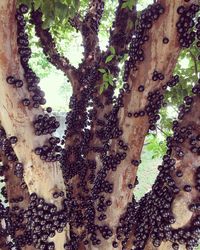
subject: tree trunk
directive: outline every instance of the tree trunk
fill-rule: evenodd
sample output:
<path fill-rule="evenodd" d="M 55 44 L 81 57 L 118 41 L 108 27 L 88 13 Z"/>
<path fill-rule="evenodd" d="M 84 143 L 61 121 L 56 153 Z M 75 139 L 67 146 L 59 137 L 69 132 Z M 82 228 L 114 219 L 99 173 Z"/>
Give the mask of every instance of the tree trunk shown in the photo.
<path fill-rule="evenodd" d="M 154 23 L 152 28 L 149 33 L 149 40 L 143 47 L 145 60 L 137 65 L 139 70 L 131 72 L 128 82 L 131 89 L 131 94 L 125 94 L 124 101 L 124 106 L 118 114 L 120 127 L 123 131 L 122 139 L 126 145 L 129 145 L 126 159 L 122 161 L 116 172 L 110 172 L 107 179 L 114 184 L 114 191 L 108 198 L 112 201 L 112 205 L 106 210 L 107 218 L 104 222 L 115 232 L 119 224 L 119 219 L 125 212 L 127 205 L 132 199 L 133 191 L 126 187 L 130 184 L 134 185 L 137 171 L 137 167 L 130 163 L 134 160 L 140 161 L 140 157 L 145 137 L 149 129 L 149 125 L 148 116 L 144 116 L 136 118 L 127 116 L 129 112 L 133 114 L 142 110 L 144 110 L 148 103 L 147 97 L 149 93 L 158 90 L 163 94 L 162 86 L 171 79 L 178 57 L 180 50 L 180 46 L 177 40 L 178 33 L 177 35 L 176 23 L 179 17 L 177 13 L 177 7 L 183 4 L 188 5 L 183 0 L 172 2 L 169 0 L 161 0 L 160 2 L 165 9 L 165 13 Z M 97 247 L 94 246 L 90 249 L 123 249 L 120 244 L 117 248 L 113 248 L 112 241 L 116 241 L 116 236 L 115 234 L 108 240 L 102 239 L 103 243 Z M 152 77 L 154 70 L 162 73 L 165 77 L 164 81 L 153 81 Z M 116 139 L 112 141 L 112 152 L 116 152 L 118 147 Z M 141 84 L 144 85 L 145 90 L 139 93 L 138 88 Z M 166 37 L 170 40 L 168 44 L 163 44 L 163 38 Z"/>
<path fill-rule="evenodd" d="M 17 35 L 15 15 L 16 9 L 16 1 L 12 0 L 2 0 L 0 3 L 0 23 L 2 24 L 0 27 L 0 41 L 1 45 L 0 50 L 0 90 L 1 94 L 0 107 L 0 118 L 1 124 L 5 129 L 8 136 L 16 135 L 18 139 L 18 141 L 14 148 L 14 150 L 19 162 L 23 163 L 24 169 L 24 179 L 28 187 L 29 193 L 35 192 L 47 202 L 55 204 L 59 209 L 61 206 L 62 198 L 54 199 L 52 195 L 55 192 L 65 191 L 65 187 L 60 167 L 58 163 L 48 163 L 43 161 L 34 153 L 34 149 L 45 144 L 45 142 L 48 138 L 48 136 L 40 136 L 38 140 L 37 136 L 34 133 L 33 122 L 38 115 L 44 113 L 42 109 L 33 109 L 25 108 L 22 104 L 22 99 L 26 97 L 30 97 L 30 95 L 25 84 L 24 73 L 19 60 L 17 44 Z M 22 88 L 18 89 L 14 88 L 6 82 L 7 76 L 13 76 L 19 79 L 23 80 L 24 84 Z M 62 249 L 66 239 L 65 230 L 64 232 L 56 235 L 55 237 L 56 249 Z M 8 182 L 12 182 L 11 178 Z"/>

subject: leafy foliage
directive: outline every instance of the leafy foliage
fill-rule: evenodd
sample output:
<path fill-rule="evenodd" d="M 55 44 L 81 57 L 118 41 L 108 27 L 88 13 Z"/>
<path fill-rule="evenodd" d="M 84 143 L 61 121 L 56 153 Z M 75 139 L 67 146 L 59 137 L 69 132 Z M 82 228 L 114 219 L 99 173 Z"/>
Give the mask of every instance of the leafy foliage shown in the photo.
<path fill-rule="evenodd" d="M 33 6 L 33 9 L 36 10 L 40 8 L 43 14 L 44 18 L 44 22 L 43 26 L 44 28 L 48 28 L 55 22 L 61 22 L 61 24 L 64 20 L 68 20 L 69 18 L 74 16 L 79 9 L 80 4 L 79 0 L 52 0 L 51 1 L 45 0 L 18 0 L 18 4 L 22 3 L 28 5 L 29 7 Z"/>
<path fill-rule="evenodd" d="M 105 63 L 107 63 L 111 62 L 114 58 L 116 53 L 115 48 L 111 46 L 110 49 L 111 54 L 107 57 Z"/>
<path fill-rule="evenodd" d="M 106 90 L 109 86 L 109 85 L 113 86 L 114 85 L 113 80 L 113 75 L 109 72 L 111 71 L 102 68 L 100 70 L 99 68 L 99 73 L 100 71 L 103 75 L 103 83 L 100 87 L 99 92 L 101 95 L 105 89 Z"/>
<path fill-rule="evenodd" d="M 122 4 L 122 8 L 127 8 L 131 10 L 132 10 L 134 6 L 135 6 L 137 1 L 135 0 L 127 0 Z"/>
<path fill-rule="evenodd" d="M 116 6 L 117 8 L 118 1 L 116 0 L 106 0 L 105 3 L 103 17 L 102 15 L 101 22 L 99 28 L 99 32 L 100 46 L 104 48 L 106 46 L 102 44 L 106 42 L 108 42 L 109 35 L 110 31 L 110 27 L 112 26 L 112 22 L 114 21 Z"/>

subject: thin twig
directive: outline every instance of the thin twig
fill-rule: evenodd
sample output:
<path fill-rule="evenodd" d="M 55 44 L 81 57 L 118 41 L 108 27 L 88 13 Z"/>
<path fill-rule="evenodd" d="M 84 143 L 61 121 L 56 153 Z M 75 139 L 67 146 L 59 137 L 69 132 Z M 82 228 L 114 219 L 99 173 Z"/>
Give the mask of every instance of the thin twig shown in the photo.
<path fill-rule="evenodd" d="M 195 73 L 198 79 L 198 68 L 197 61 L 195 56 L 192 52 L 191 49 L 189 52 L 191 57 L 193 60 L 195 69 Z"/>
<path fill-rule="evenodd" d="M 166 136 L 168 136 L 167 133 L 166 133 L 157 125 L 156 127 L 160 132 Z"/>

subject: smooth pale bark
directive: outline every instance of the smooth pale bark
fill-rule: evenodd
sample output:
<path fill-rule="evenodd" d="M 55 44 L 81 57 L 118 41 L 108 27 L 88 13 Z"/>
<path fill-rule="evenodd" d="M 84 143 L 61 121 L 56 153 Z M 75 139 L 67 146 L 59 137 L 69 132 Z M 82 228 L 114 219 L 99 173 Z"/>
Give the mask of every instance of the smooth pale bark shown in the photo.
<path fill-rule="evenodd" d="M 183 172 L 183 176 L 180 178 L 173 174 L 172 176 L 176 183 L 176 186 L 181 190 L 176 196 L 172 204 L 172 211 L 176 221 L 175 223 L 171 225 L 173 229 L 183 228 L 190 226 L 191 219 L 196 213 L 189 211 L 188 207 L 192 202 L 197 200 L 199 196 L 199 192 L 195 188 L 195 176 L 196 170 L 200 165 L 200 156 L 196 154 L 191 152 L 190 147 L 187 141 L 180 145 L 183 149 L 185 156 L 181 159 L 177 159 L 175 152 L 173 151 L 172 155 L 175 160 L 176 158 L 176 166 L 175 166 L 177 170 L 181 170 Z M 199 127 L 200 123 L 199 115 L 200 115 L 199 109 L 200 101 L 200 97 L 195 97 L 194 103 L 192 105 L 191 111 L 187 114 L 185 116 L 183 120 L 180 124 L 180 127 L 186 127 L 190 125 L 194 127 L 195 135 L 200 133 Z M 160 247 L 156 248 L 151 244 L 150 240 L 144 250 L 166 250 L 171 249 L 171 242 L 163 242 Z M 183 188 L 186 184 L 192 186 L 192 191 L 188 193 L 188 192 L 183 191 Z M 186 249 L 184 245 L 180 245 L 179 249 L 184 250 Z"/>
<path fill-rule="evenodd" d="M 52 193 L 56 191 L 65 191 L 65 187 L 60 167 L 57 163 L 49 163 L 42 161 L 39 157 L 35 155 L 34 150 L 37 146 L 42 146 L 48 138 L 47 136 L 42 136 L 38 137 L 34 135 L 33 122 L 36 116 L 43 113 L 43 109 L 29 109 L 21 104 L 22 99 L 30 96 L 29 92 L 27 91 L 26 84 L 23 74 L 24 73 L 19 61 L 19 58 L 17 54 L 17 36 L 16 32 L 15 9 L 16 2 L 13 0 L 1 0 L 0 3 L 0 52 L 0 91 L 1 95 L 0 102 L 0 118 L 2 126 L 4 127 L 8 136 L 14 135 L 18 137 L 18 143 L 13 147 L 19 161 L 23 163 L 24 167 L 24 179 L 28 187 L 29 193 L 35 192 L 40 196 L 44 198 L 46 202 L 50 202 L 55 204 L 61 209 L 61 198 L 55 199 L 52 197 Z M 19 89 L 15 89 L 6 82 L 6 78 L 11 75 L 24 81 L 24 86 Z M 56 244 L 56 249 L 62 250 L 65 240 L 65 230 L 64 232 L 56 235 L 54 240 Z"/>
<path fill-rule="evenodd" d="M 110 198 L 112 201 L 112 206 L 108 207 L 106 214 L 108 218 L 103 222 L 106 224 L 115 232 L 118 225 L 120 216 L 124 213 L 127 205 L 132 199 L 132 191 L 128 187 L 128 183 L 134 183 L 136 175 L 137 168 L 131 164 L 131 160 L 134 159 L 139 160 L 145 137 L 148 131 L 149 125 L 147 116 L 136 118 L 129 118 L 127 115 L 128 112 L 137 112 L 144 109 L 148 102 L 147 97 L 149 92 L 152 92 L 162 87 L 171 77 L 179 55 L 180 49 L 177 37 L 178 36 L 176 26 L 179 16 L 177 13 L 177 8 L 181 5 L 187 5 L 192 3 L 191 0 L 188 4 L 183 0 L 172 1 L 168 0 L 161 0 L 159 1 L 165 9 L 165 13 L 154 23 L 149 35 L 149 40 L 144 46 L 145 59 L 139 66 L 137 72 L 132 72 L 129 78 L 129 83 L 131 87 L 131 94 L 127 94 L 125 98 L 124 105 L 119 114 L 120 126 L 123 130 L 122 138 L 128 146 L 127 155 L 126 159 L 119 165 L 116 172 L 111 172 L 107 179 L 114 184 L 114 190 Z M 116 237 L 115 235 L 108 240 L 104 240 L 100 247 L 92 247 L 92 249 L 114 249 L 112 246 L 112 242 Z M 152 75 L 155 69 L 165 75 L 164 81 L 152 81 Z M 142 83 L 145 87 L 145 92 L 138 92 L 138 88 Z M 163 37 L 169 37 L 169 44 L 163 44 Z M 117 144 L 114 140 L 113 145 L 114 152 L 117 148 Z M 116 249 L 122 249 L 121 245 Z"/>

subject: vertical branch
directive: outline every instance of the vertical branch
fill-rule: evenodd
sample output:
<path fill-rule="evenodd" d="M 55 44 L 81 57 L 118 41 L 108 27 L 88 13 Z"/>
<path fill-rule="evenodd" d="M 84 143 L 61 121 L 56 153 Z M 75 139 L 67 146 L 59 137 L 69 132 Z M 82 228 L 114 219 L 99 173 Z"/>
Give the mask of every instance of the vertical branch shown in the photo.
<path fill-rule="evenodd" d="M 137 18 L 137 15 L 136 6 L 133 6 L 131 11 L 127 6 L 126 8 L 122 8 L 124 1 L 120 0 L 116 11 L 115 18 L 114 23 L 113 21 L 113 26 L 110 32 L 109 45 L 109 47 L 114 47 L 116 52 L 116 55 L 122 55 L 126 52 L 128 48 L 128 44 L 130 43 L 135 27 L 135 23 Z"/>
<path fill-rule="evenodd" d="M 86 14 L 81 26 L 81 31 L 83 39 L 84 53 L 84 61 L 87 63 L 93 61 L 98 61 L 100 56 L 99 40 L 98 35 L 98 31 L 101 18 L 103 13 L 104 6 L 104 2 L 103 0 L 97 1 L 99 0 L 91 0 L 89 4 L 89 8 L 87 13 Z"/>
<path fill-rule="evenodd" d="M 126 8 L 122 8 L 123 1 L 119 1 L 119 3 L 116 12 L 115 19 L 112 29 L 110 33 L 109 44 L 109 48 L 114 47 L 116 54 L 112 61 L 106 64 L 105 64 L 104 60 L 106 56 L 110 53 L 109 49 L 108 50 L 103 56 L 99 66 L 99 68 L 104 68 L 109 69 L 111 74 L 115 77 L 117 77 L 119 73 L 118 65 L 119 61 L 118 56 L 123 54 L 128 48 L 128 44 L 129 44 L 135 27 L 135 23 L 137 16 L 136 8 L 134 6 L 132 10 Z M 112 101 L 114 91 L 114 87 L 110 85 L 107 90 L 106 90 L 100 95 L 97 91 L 94 96 L 95 101 L 96 99 L 96 104 L 94 104 L 94 111 L 96 115 L 92 121 L 92 128 L 91 130 L 94 135 L 93 139 L 90 143 L 90 147 L 101 147 L 101 142 L 96 134 L 101 127 L 99 124 L 99 121 L 105 121 L 105 116 L 109 114 L 113 108 Z M 102 79 L 96 84 L 99 86 L 105 84 Z M 97 170 L 98 172 L 98 167 Z"/>
<path fill-rule="evenodd" d="M 198 66 L 196 56 L 192 53 L 191 49 L 189 52 L 192 59 L 194 63 L 194 65 L 195 73 L 198 80 Z"/>
<path fill-rule="evenodd" d="M 53 193 L 56 191 L 65 193 L 65 187 L 60 166 L 58 162 L 46 162 L 39 158 L 39 156 L 35 154 L 35 148 L 42 146 L 47 142 L 50 136 L 44 135 L 37 137 L 33 127 L 33 123 L 40 113 L 44 115 L 44 112 L 41 107 L 36 109 L 22 105 L 22 100 L 25 98 L 31 98 L 30 94 L 27 89 L 26 80 L 24 76 L 24 71 L 21 66 L 20 59 L 17 53 L 18 49 L 16 41 L 17 41 L 17 27 L 15 17 L 16 9 L 16 1 L 12 0 L 4 0 L 0 2 L 1 15 L 0 18 L 0 22 L 4 24 L 0 28 L 0 40 L 1 44 L 0 51 L 0 62 L 1 66 L 0 71 L 0 90 L 1 94 L 0 107 L 0 118 L 2 126 L 5 128 L 7 135 L 12 135 L 17 136 L 18 140 L 14 148 L 15 153 L 20 163 L 23 163 L 24 179 L 28 187 L 29 193 L 35 193 L 40 197 L 44 198 L 45 202 L 54 204 L 58 209 L 62 209 L 62 197 L 56 198 L 53 197 Z M 57 232 L 54 239 L 56 248 L 60 249 L 64 249 L 64 245 L 66 238 L 65 231 L 59 234 Z M 8 76 L 13 76 L 18 79 L 22 80 L 24 84 L 20 88 L 16 88 L 9 84 L 8 84 L 6 80 Z"/>
<path fill-rule="evenodd" d="M 165 156 L 163 158 L 163 163 L 159 167 L 160 171 L 154 184 L 151 191 L 143 197 L 143 201 L 138 209 L 138 217 L 135 222 L 133 236 L 138 230 L 139 225 L 143 220 L 144 222 L 141 227 L 149 225 L 148 229 L 143 235 L 147 242 L 144 248 L 146 250 L 152 249 L 161 250 L 166 250 L 171 248 L 176 249 L 186 249 L 198 246 L 199 237 L 199 193 L 200 189 L 199 184 L 200 166 L 200 159 L 198 150 L 199 144 L 199 140 L 198 140 L 200 132 L 198 121 L 199 121 L 199 116 L 198 107 L 200 103 L 199 93 L 188 98 L 185 103 L 189 109 L 189 112 L 180 111 L 179 116 L 180 119 L 173 122 L 173 129 L 174 133 L 172 137 L 168 137 L 167 143 L 168 149 Z M 193 89 L 193 93 L 195 93 L 195 88 L 199 88 L 199 81 Z M 160 219 L 153 224 L 152 222 L 156 217 Z M 149 216 L 149 211 L 153 211 L 152 216 Z M 128 246 L 132 247 L 131 240 Z M 137 238 L 135 242 L 139 243 Z"/>
<path fill-rule="evenodd" d="M 161 0 L 158 5 L 153 6 L 157 11 L 149 8 L 145 11 L 147 16 L 149 11 L 163 13 L 163 7 L 165 11 L 161 16 L 157 13 L 156 20 L 154 23 L 146 22 L 145 15 L 142 17 L 145 24 L 140 24 L 147 27 L 148 32 L 144 34 L 145 38 L 147 42 L 143 41 L 143 45 L 139 46 L 139 39 L 143 37 L 142 32 L 143 28 L 139 25 L 137 36 L 133 41 L 132 46 L 129 53 L 131 58 L 129 63 L 134 65 L 134 60 L 137 61 L 136 66 L 130 66 L 130 74 L 128 79 L 128 83 L 124 85 L 126 91 L 122 92 L 115 109 L 116 111 L 111 112 L 110 119 L 111 124 L 109 128 L 113 133 L 113 137 L 120 139 L 111 139 L 110 159 L 116 157 L 120 163 L 113 171 L 108 171 L 106 179 L 113 188 L 110 189 L 111 194 L 107 194 L 106 198 L 111 200 L 112 204 L 107 209 L 106 214 L 107 218 L 103 223 L 108 225 L 113 234 L 110 238 L 102 243 L 103 247 L 107 249 L 112 245 L 112 241 L 117 241 L 115 234 L 117 228 L 119 224 L 119 218 L 124 213 L 128 203 L 132 201 L 132 189 L 134 185 L 137 169 L 140 162 L 140 156 L 145 137 L 149 129 L 149 120 L 148 116 L 145 112 L 149 101 L 147 98 L 150 93 L 157 93 L 158 96 L 163 94 L 162 86 L 170 80 L 180 51 L 180 46 L 177 40 L 177 32 L 176 23 L 180 17 L 177 13 L 177 8 L 181 5 L 189 5 L 182 0 L 174 2 L 167 0 Z M 98 193 L 98 181 L 103 172 L 107 170 L 106 158 L 104 168 L 99 171 L 99 177 L 96 178 L 96 189 Z M 119 124 L 119 128 L 114 124 L 116 113 L 118 113 Z M 154 74 L 155 71 L 161 73 L 160 78 L 155 79 Z M 144 53 L 137 55 L 139 50 Z M 118 240 L 118 247 L 122 245 Z M 122 150 L 122 146 L 125 146 L 127 148 Z M 102 131 L 102 137 L 106 131 Z M 119 143 L 122 145 L 120 149 Z"/>

